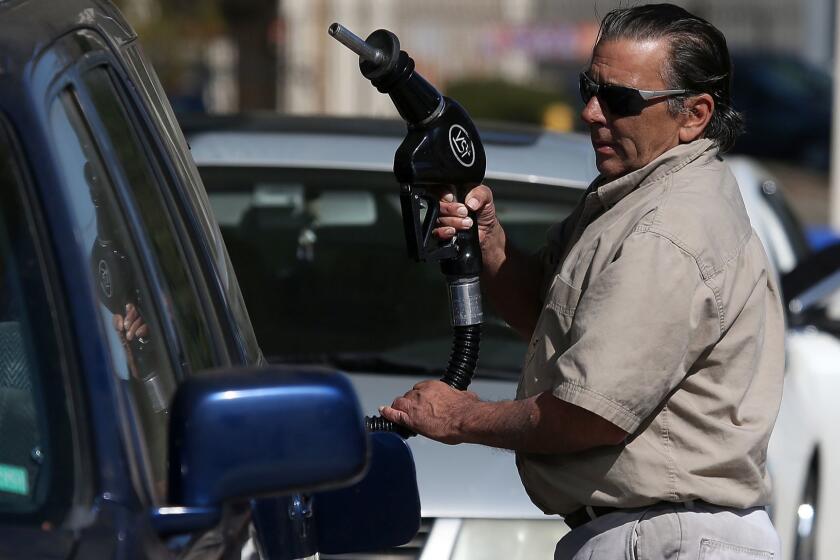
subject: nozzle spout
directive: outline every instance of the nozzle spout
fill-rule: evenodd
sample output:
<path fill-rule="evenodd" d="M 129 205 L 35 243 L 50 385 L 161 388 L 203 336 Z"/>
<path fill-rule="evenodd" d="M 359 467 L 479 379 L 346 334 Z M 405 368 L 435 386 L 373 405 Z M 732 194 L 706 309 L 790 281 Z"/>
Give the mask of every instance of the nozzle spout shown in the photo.
<path fill-rule="evenodd" d="M 383 51 L 372 46 L 362 39 L 338 23 L 332 23 L 328 31 L 330 35 L 354 52 L 362 59 L 370 62 L 378 66 L 386 63 L 386 56 Z"/>

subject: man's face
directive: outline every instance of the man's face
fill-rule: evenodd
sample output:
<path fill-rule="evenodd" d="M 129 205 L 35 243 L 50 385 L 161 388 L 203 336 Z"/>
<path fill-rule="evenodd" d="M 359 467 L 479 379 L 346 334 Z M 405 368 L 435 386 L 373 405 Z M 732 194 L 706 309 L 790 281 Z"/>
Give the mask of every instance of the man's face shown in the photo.
<path fill-rule="evenodd" d="M 581 117 L 589 127 L 598 169 L 607 178 L 614 179 L 640 168 L 679 143 L 680 124 L 677 118 L 668 113 L 666 98 L 648 101 L 639 115 L 615 116 L 593 96 L 582 111 Z M 644 90 L 668 90 L 662 75 L 663 64 L 668 53 L 668 45 L 664 39 L 647 41 L 617 40 L 597 44 L 594 49 L 591 64 L 587 72 L 588 76 L 596 83 L 618 85 Z"/>

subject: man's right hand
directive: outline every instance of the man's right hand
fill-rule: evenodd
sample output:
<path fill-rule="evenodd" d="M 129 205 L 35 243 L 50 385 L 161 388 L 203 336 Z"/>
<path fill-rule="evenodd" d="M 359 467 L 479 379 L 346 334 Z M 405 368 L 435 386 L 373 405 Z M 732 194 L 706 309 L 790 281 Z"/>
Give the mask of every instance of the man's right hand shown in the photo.
<path fill-rule="evenodd" d="M 131 341 L 136 338 L 147 337 L 149 333 L 149 329 L 139 311 L 135 305 L 128 303 L 125 307 L 125 315 L 113 314 L 113 324 L 116 331 L 127 341 Z"/>
<path fill-rule="evenodd" d="M 496 215 L 492 191 L 486 185 L 480 185 L 469 192 L 466 197 L 465 204 L 457 201 L 452 193 L 445 194 L 440 201 L 440 216 L 438 220 L 439 227 L 434 230 L 434 234 L 440 239 L 445 241 L 453 237 L 457 231 L 463 231 L 469 229 L 472 225 L 472 219 L 468 215 L 468 209 L 474 211 L 478 221 L 479 241 L 482 247 L 482 252 L 486 251 L 485 245 L 493 240 L 500 227 Z"/>
<path fill-rule="evenodd" d="M 483 289 L 503 319 L 526 340 L 530 339 L 541 310 L 539 291 L 542 275 L 541 263 L 535 258 L 524 254 L 508 244 L 504 229 L 497 218 L 492 191 L 486 185 L 481 185 L 468 192 L 464 203 L 457 202 L 453 194 L 448 193 L 441 196 L 438 226 L 433 232 L 441 240 L 449 240 L 459 231 L 467 230 L 473 225 L 468 215 L 468 208 L 473 211 L 478 223 L 479 240 L 482 254 L 482 271 L 481 280 Z"/>

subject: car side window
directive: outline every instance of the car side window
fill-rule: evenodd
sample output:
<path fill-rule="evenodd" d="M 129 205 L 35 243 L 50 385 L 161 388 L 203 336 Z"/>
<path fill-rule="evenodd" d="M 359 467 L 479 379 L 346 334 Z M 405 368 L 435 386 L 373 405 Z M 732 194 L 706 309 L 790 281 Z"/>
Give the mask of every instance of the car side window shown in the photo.
<path fill-rule="evenodd" d="M 178 373 L 172 364 L 155 300 L 151 297 L 148 276 L 118 199 L 112 176 L 106 168 L 100 150 L 94 142 L 89 125 L 82 115 L 74 90 L 67 88 L 53 101 L 50 110 L 50 123 L 56 142 L 56 147 L 71 197 L 70 212 L 76 232 L 77 241 L 90 250 L 89 262 L 81 264 L 89 269 L 99 302 L 99 314 L 102 332 L 106 333 L 112 360 L 112 368 L 129 397 L 128 401 L 139 419 L 146 445 L 142 450 L 150 463 L 150 474 L 158 494 L 163 495 L 166 480 L 168 409 L 177 383 Z"/>
<path fill-rule="evenodd" d="M 162 197 L 163 190 L 171 188 L 162 178 L 162 171 L 150 147 L 141 142 L 138 129 L 127 114 L 127 108 L 118 95 L 114 84 L 105 67 L 97 67 L 84 74 L 83 79 L 97 112 L 109 136 L 136 204 L 139 216 L 148 235 L 169 290 L 168 310 L 174 314 L 177 325 L 178 336 L 184 352 L 183 365 L 187 371 L 198 371 L 212 368 L 216 363 L 213 347 L 202 307 L 196 296 L 195 285 L 189 271 L 184 265 L 187 261 L 181 240 L 172 221 L 173 217 Z"/>
<path fill-rule="evenodd" d="M 45 265 L 36 240 L 38 236 L 33 215 L 25 200 L 25 179 L 10 135 L 0 118 L 0 520 L 8 515 L 17 523 L 28 522 L 40 526 L 54 526 L 61 511 L 69 507 L 72 500 L 76 467 L 70 407 L 65 390 L 66 373 L 60 356 L 58 330 L 62 322 L 52 301 Z"/>

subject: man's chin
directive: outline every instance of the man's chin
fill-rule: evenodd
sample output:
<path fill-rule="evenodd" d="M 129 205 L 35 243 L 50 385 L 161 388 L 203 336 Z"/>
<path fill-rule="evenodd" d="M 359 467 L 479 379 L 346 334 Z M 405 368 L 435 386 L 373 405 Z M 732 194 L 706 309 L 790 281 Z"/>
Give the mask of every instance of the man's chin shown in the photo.
<path fill-rule="evenodd" d="M 603 158 L 596 154 L 596 167 L 602 176 L 608 179 L 615 179 L 627 173 L 626 167 L 621 161 L 614 157 L 607 157 Z"/>

